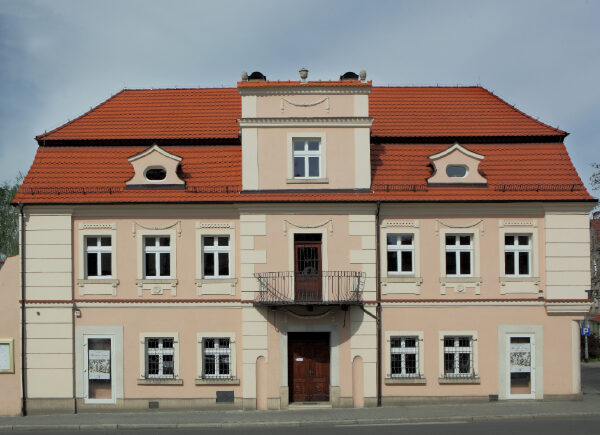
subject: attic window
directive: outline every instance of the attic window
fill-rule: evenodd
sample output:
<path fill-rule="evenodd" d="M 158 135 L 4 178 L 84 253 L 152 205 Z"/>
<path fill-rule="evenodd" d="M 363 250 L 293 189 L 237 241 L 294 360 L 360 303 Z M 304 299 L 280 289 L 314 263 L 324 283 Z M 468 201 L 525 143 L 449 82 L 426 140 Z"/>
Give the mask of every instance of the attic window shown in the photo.
<path fill-rule="evenodd" d="M 148 181 L 155 182 L 157 182 L 165 180 L 167 173 L 164 167 L 151 167 L 146 169 L 144 173 L 145 177 Z"/>
<path fill-rule="evenodd" d="M 446 168 L 446 173 L 448 177 L 455 178 L 465 178 L 468 172 L 467 167 L 463 165 L 447 165 Z"/>

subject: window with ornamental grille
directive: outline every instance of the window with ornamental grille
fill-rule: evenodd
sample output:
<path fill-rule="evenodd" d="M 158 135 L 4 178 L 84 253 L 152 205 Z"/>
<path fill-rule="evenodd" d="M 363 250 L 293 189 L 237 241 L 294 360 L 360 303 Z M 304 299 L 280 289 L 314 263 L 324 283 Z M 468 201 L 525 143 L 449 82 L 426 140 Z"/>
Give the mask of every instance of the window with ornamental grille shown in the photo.
<path fill-rule="evenodd" d="M 85 261 L 86 279 L 104 279 L 112 277 L 112 245 L 110 236 L 87 236 L 85 239 Z"/>
<path fill-rule="evenodd" d="M 519 277 L 530 276 L 531 256 L 531 239 L 530 235 L 516 234 L 505 235 L 505 250 L 504 254 L 505 264 L 505 276 L 515 276 Z"/>
<path fill-rule="evenodd" d="M 473 362 L 473 338 L 469 336 L 444 336 L 444 377 L 452 378 L 453 377 L 474 377 Z"/>
<path fill-rule="evenodd" d="M 203 343 L 203 378 L 210 379 L 226 379 L 231 377 L 231 357 L 230 338 L 204 338 Z"/>
<path fill-rule="evenodd" d="M 175 378 L 174 367 L 174 338 L 146 338 L 146 378 Z"/>
<path fill-rule="evenodd" d="M 387 239 L 387 269 L 389 274 L 414 274 L 414 239 L 413 234 L 388 234 Z"/>
<path fill-rule="evenodd" d="M 473 264 L 473 250 L 472 235 L 456 234 L 447 234 L 445 240 L 446 276 L 453 277 L 459 277 L 472 276 Z"/>
<path fill-rule="evenodd" d="M 419 368 L 419 339 L 416 337 L 393 337 L 390 339 L 391 359 L 391 377 L 404 377 L 411 378 L 420 377 Z"/>

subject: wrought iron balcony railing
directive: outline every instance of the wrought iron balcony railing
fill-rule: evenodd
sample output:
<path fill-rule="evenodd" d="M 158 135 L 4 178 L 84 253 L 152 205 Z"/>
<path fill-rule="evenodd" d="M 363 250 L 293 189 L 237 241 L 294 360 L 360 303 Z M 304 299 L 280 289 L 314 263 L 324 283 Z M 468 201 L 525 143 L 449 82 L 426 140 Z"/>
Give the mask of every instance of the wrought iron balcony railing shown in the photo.
<path fill-rule="evenodd" d="M 315 274 L 302 274 L 291 271 L 283 271 L 281 272 L 263 272 L 254 274 L 258 281 L 259 288 L 255 295 L 254 304 L 267 306 L 286 305 L 362 305 L 362 294 L 365 278 L 364 272 L 348 271 L 325 271 Z"/>

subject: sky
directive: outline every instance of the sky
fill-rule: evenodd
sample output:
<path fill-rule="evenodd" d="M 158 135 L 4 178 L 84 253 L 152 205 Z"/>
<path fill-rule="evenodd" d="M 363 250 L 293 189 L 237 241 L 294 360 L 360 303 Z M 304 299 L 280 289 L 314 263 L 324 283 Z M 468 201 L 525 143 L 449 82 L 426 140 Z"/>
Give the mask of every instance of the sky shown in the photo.
<path fill-rule="evenodd" d="M 96 1 L 66 0 L 41 1 L 23 0 L 0 0 L 0 184 L 29 169 L 37 147 L 34 137 L 84 113 L 124 88 L 207 87 L 234 87 L 242 71 L 261 71 L 271 80 L 296 80 L 301 66 L 309 69 L 309 79 L 333 80 L 346 71 L 366 70 L 374 85 L 482 85 L 526 113 L 570 133 L 565 142 L 574 164 L 587 188 L 593 169 L 590 163 L 600 161 L 600 1 L 484 1 L 334 1 L 316 0 L 192 1 L 110 0 Z"/>

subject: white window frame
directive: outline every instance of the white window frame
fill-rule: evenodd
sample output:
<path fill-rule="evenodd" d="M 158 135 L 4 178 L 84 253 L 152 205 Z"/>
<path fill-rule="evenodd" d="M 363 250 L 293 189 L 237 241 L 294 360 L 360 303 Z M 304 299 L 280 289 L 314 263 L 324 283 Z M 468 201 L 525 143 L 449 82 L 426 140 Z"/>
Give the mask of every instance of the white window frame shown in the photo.
<path fill-rule="evenodd" d="M 169 383 L 169 381 L 179 384 L 180 377 L 179 364 L 179 354 L 180 350 L 179 343 L 179 336 L 178 332 L 144 332 L 139 334 L 139 360 L 140 380 L 145 380 L 144 384 L 159 383 Z M 147 361 L 146 355 L 146 343 L 149 338 L 173 338 L 173 366 L 174 376 L 165 377 L 148 377 L 146 365 Z"/>
<path fill-rule="evenodd" d="M 117 260 L 118 251 L 117 246 L 117 227 L 116 223 L 103 223 L 79 222 L 77 238 L 77 265 L 78 277 L 77 281 L 80 296 L 89 295 L 109 295 L 116 296 L 119 282 L 117 268 L 118 263 Z M 111 237 L 111 276 L 87 277 L 86 262 L 87 262 L 86 247 L 86 237 Z"/>
<path fill-rule="evenodd" d="M 236 247 L 237 245 L 235 225 L 234 221 L 204 221 L 200 222 L 196 222 L 196 283 L 198 296 L 207 295 L 235 295 L 237 282 L 236 267 Z M 203 277 L 203 271 L 204 267 L 203 260 L 203 236 L 212 236 L 216 237 L 223 236 L 229 236 L 229 277 L 224 277 L 220 276 L 214 277 Z"/>
<path fill-rule="evenodd" d="M 327 169 L 326 151 L 327 147 L 326 142 L 326 134 L 321 131 L 302 131 L 298 132 L 289 132 L 287 135 L 287 140 L 288 174 L 287 183 L 328 183 L 326 167 Z M 294 177 L 294 157 L 293 142 L 298 140 L 315 140 L 319 141 L 319 177 Z"/>
<path fill-rule="evenodd" d="M 142 254 L 143 258 L 143 279 L 171 279 L 172 275 L 171 265 L 169 264 L 169 275 L 160 275 L 160 260 L 161 254 L 169 253 L 169 263 L 171 262 L 171 237 L 167 234 L 159 234 L 155 235 L 146 235 L 142 237 L 143 241 L 143 250 Z M 150 276 L 146 275 L 146 254 L 155 254 L 155 268 L 157 275 Z M 169 246 L 160 246 L 160 238 L 169 238 Z M 146 239 L 150 238 L 155 238 L 155 244 L 152 246 L 146 246 Z"/>
<path fill-rule="evenodd" d="M 239 380 L 237 376 L 236 345 L 236 334 L 232 332 L 202 332 L 197 334 L 197 374 L 196 385 L 225 383 L 223 384 L 239 384 Z M 224 338 L 229 339 L 230 372 L 228 377 L 216 376 L 204 376 L 204 340 L 211 338 L 215 339 Z"/>
<path fill-rule="evenodd" d="M 205 234 L 201 236 L 201 249 L 202 261 L 204 261 L 204 257 L 206 253 L 212 254 L 214 258 L 213 265 L 214 263 L 214 275 L 206 275 L 202 269 L 202 279 L 226 279 L 231 277 L 231 239 L 229 235 L 225 234 L 217 235 Z M 228 275 L 219 275 L 219 254 L 226 253 L 228 258 Z M 226 246 L 218 246 L 218 239 L 223 237 L 227 237 L 228 242 Z M 213 237 L 215 243 L 211 246 L 205 246 L 205 239 L 208 237 Z"/>
<path fill-rule="evenodd" d="M 140 224 L 134 223 L 143 228 L 136 228 L 137 246 L 137 278 L 136 283 L 138 286 L 138 296 L 143 296 L 143 290 L 151 291 L 151 294 L 163 294 L 164 290 L 169 290 L 171 295 L 176 297 L 177 279 L 177 233 L 181 234 L 180 230 L 174 228 L 178 222 L 172 225 L 167 229 L 149 229 L 145 228 Z M 146 236 L 157 237 L 164 236 L 162 237 L 170 236 L 170 277 L 145 277 L 145 262 L 144 239 Z"/>
<path fill-rule="evenodd" d="M 401 275 L 415 276 L 415 235 L 409 232 L 403 233 L 388 232 L 385 236 L 386 250 L 386 271 L 388 276 Z M 411 252 L 411 260 L 412 270 L 408 271 L 402 271 L 402 264 L 401 253 L 404 252 Z M 389 271 L 389 265 L 387 259 L 387 252 L 396 252 L 397 256 L 397 271 Z M 401 236 L 411 236 L 411 245 L 401 245 Z M 390 236 L 397 236 L 397 241 L 396 245 L 389 245 L 386 239 Z"/>
<path fill-rule="evenodd" d="M 292 155 L 294 163 L 296 158 L 303 158 L 304 164 L 304 168 L 305 176 L 297 176 L 294 172 L 294 179 L 317 179 L 321 178 L 321 148 L 320 139 L 316 138 L 294 138 L 292 142 Z M 318 158 L 318 174 L 314 176 L 309 175 L 309 158 Z M 314 142 L 318 142 L 318 151 L 309 150 L 308 146 L 309 142 Z M 304 150 L 295 150 L 294 143 L 302 142 L 304 145 Z"/>
<path fill-rule="evenodd" d="M 439 346 L 438 350 L 439 358 L 439 383 L 479 383 L 480 381 L 478 367 L 478 335 L 477 331 L 439 331 Z M 469 375 L 452 373 L 454 374 L 446 374 L 444 365 L 445 359 L 445 350 L 444 339 L 447 337 L 470 337 L 471 362 L 470 373 Z"/>
<path fill-rule="evenodd" d="M 510 233 L 506 232 L 503 237 L 514 237 L 514 239 L 517 244 L 507 245 L 504 238 L 503 242 L 504 248 L 503 275 L 506 277 L 523 278 L 532 277 L 532 242 L 533 238 L 531 234 L 525 233 Z M 526 274 L 519 273 L 519 253 L 526 252 L 528 255 L 528 273 Z M 514 274 L 506 274 L 506 253 L 510 252 L 514 253 Z M 518 245 L 518 237 L 528 237 L 528 245 Z"/>
<path fill-rule="evenodd" d="M 536 398 L 536 352 L 535 333 L 530 333 L 528 334 L 507 334 L 505 340 L 506 340 L 505 365 L 507 371 L 505 375 L 506 389 L 506 399 L 531 399 Z M 529 338 L 530 342 L 530 370 L 531 393 L 527 394 L 513 394 L 510 392 L 511 388 L 511 369 L 510 371 L 511 364 L 510 360 L 511 348 L 511 338 Z"/>
<path fill-rule="evenodd" d="M 113 335 L 95 334 L 85 334 L 83 337 L 83 348 L 84 352 L 83 359 L 84 389 L 84 403 L 97 404 L 111 404 L 116 402 L 116 393 L 117 395 L 116 386 L 117 380 L 115 362 L 116 362 L 115 353 L 116 346 L 115 345 L 115 338 Z M 89 362 L 88 358 L 89 356 L 89 339 L 110 339 L 111 343 L 111 347 L 110 351 L 111 359 L 110 363 L 111 369 L 111 398 L 103 399 L 99 399 L 89 398 L 89 377 L 88 370 Z"/>
<path fill-rule="evenodd" d="M 84 245 L 83 247 L 84 251 L 84 267 L 85 273 L 84 277 L 88 280 L 109 279 L 113 279 L 112 259 L 113 255 L 112 248 L 112 235 L 87 235 L 83 237 Z M 110 254 L 111 262 L 111 275 L 96 275 L 90 276 L 88 272 L 88 254 L 93 253 L 97 254 L 97 268 L 100 273 L 101 271 L 101 254 Z M 108 238 L 111 242 L 109 246 L 101 246 L 101 238 Z M 88 239 L 92 238 L 97 238 L 97 244 L 93 246 L 88 246 Z"/>
<path fill-rule="evenodd" d="M 445 233 L 443 239 L 443 243 L 445 248 L 444 253 L 444 260 L 446 257 L 447 253 L 453 253 L 456 259 L 456 274 L 448 274 L 446 261 L 444 261 L 444 275 L 447 277 L 454 277 L 458 278 L 467 277 L 474 277 L 474 238 L 472 233 Z M 470 274 L 460 274 L 460 253 L 467 252 L 470 254 Z M 456 237 L 456 243 L 453 245 L 448 245 L 446 242 L 446 236 L 452 236 Z M 470 241 L 469 245 L 460 245 L 460 237 L 464 237 L 468 236 Z"/>
<path fill-rule="evenodd" d="M 0 338 L 0 346 L 6 346 L 8 353 L 8 367 L 0 367 L 0 374 L 11 374 L 15 372 L 14 363 L 14 338 Z"/>

